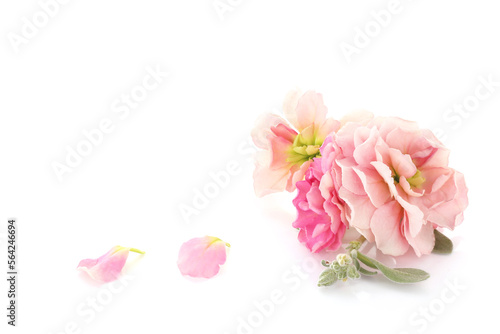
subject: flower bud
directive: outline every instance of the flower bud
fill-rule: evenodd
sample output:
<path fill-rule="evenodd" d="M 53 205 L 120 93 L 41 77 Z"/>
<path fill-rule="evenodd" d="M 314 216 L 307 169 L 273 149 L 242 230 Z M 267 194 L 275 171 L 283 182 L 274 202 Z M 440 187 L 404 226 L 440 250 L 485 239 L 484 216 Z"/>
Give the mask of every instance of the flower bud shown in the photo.
<path fill-rule="evenodd" d="M 345 254 L 340 254 L 338 255 L 337 256 L 337 260 L 340 266 L 343 267 L 352 263 L 352 259 L 349 255 Z"/>
<path fill-rule="evenodd" d="M 356 268 L 357 267 L 351 266 L 350 265 L 347 269 L 347 276 L 351 279 L 356 279 L 360 278 L 360 274 Z"/>

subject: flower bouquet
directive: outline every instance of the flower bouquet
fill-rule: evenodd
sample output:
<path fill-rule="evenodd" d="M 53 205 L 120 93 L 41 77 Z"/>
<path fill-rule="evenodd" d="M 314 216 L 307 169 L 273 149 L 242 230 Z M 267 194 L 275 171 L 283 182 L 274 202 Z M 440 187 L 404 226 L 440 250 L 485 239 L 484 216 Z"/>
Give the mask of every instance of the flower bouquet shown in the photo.
<path fill-rule="evenodd" d="M 346 230 L 353 229 L 359 233 L 359 238 L 346 246 L 347 253 L 337 255 L 335 261 L 322 261 L 326 269 L 320 276 L 318 286 L 330 286 L 338 280 L 356 279 L 363 275 L 374 275 L 379 272 L 396 283 L 414 283 L 427 279 L 430 275 L 422 270 L 410 268 L 390 268 L 360 252 L 360 246 L 365 242 L 373 243 L 382 253 L 393 256 L 400 256 L 412 250 L 418 257 L 432 253 L 451 253 L 454 244 L 439 229 L 453 229 L 464 220 L 463 213 L 468 204 L 467 189 L 463 174 L 448 166 L 449 151 L 430 130 L 420 129 L 416 123 L 395 117 L 376 117 L 368 112 L 357 112 L 349 114 L 339 120 L 328 118 L 322 95 L 310 90 L 303 94 L 294 90 L 288 94 L 283 105 L 284 118 L 273 114 L 262 115 L 252 133 L 253 142 L 261 149 L 256 156 L 256 168 L 254 174 L 254 186 L 257 197 L 280 191 L 298 192 L 293 202 L 297 210 L 297 217 L 292 226 L 298 229 L 298 240 L 312 252 L 336 251 L 341 247 Z"/>

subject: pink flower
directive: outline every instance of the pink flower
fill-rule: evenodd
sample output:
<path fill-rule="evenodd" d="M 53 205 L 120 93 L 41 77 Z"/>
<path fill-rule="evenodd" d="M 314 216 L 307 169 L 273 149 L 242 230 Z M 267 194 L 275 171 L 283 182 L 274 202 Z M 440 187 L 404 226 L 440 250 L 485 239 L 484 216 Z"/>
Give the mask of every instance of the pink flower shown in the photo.
<path fill-rule="evenodd" d="M 345 214 L 350 226 L 354 227 L 370 241 L 375 243 L 383 253 L 395 256 L 404 254 L 411 247 L 418 256 L 430 253 L 435 245 L 434 228 L 439 227 L 453 229 L 463 221 L 463 212 L 468 204 L 464 175 L 448 167 L 449 152 L 430 131 L 419 129 L 416 123 L 396 118 L 377 118 L 367 121 L 360 122 L 358 117 L 357 121 L 348 122 L 332 137 L 334 144 L 342 154 L 338 154 L 337 150 L 333 151 L 334 157 L 330 171 L 338 185 L 338 195 L 346 204 Z M 328 154 L 324 153 L 323 161 L 329 159 Z"/>
<path fill-rule="evenodd" d="M 220 266 L 224 264 L 226 260 L 226 246 L 230 248 L 230 245 L 215 237 L 206 236 L 204 237 L 191 239 L 183 244 L 180 249 L 177 264 L 182 274 L 194 277 L 210 278 L 214 276 L 219 272 Z"/>
<path fill-rule="evenodd" d="M 303 180 L 305 174 L 313 158 L 320 156 L 320 148 L 327 135 L 337 130 L 340 126 L 340 122 L 326 118 L 327 109 L 323 102 L 322 95 L 311 91 L 306 92 L 301 96 L 299 92 L 295 91 L 288 94 L 285 100 L 283 108 L 286 117 L 289 122 L 277 115 L 267 114 L 259 119 L 256 126 L 252 132 L 252 137 L 256 146 L 264 150 L 257 153 L 256 166 L 254 174 L 254 186 L 257 196 L 263 196 L 275 192 L 286 190 L 290 192 L 294 191 L 296 182 Z"/>
<path fill-rule="evenodd" d="M 298 237 L 301 242 L 313 253 L 325 250 L 334 251 L 339 248 L 347 226 L 346 221 L 342 219 L 341 211 L 343 207 L 339 200 L 336 204 L 332 197 L 337 198 L 336 191 L 333 187 L 326 197 L 322 195 L 321 186 L 324 185 L 323 179 L 325 176 L 322 169 L 322 163 L 325 158 L 315 158 L 306 173 L 305 180 L 297 183 L 298 194 L 292 203 L 297 207 L 298 215 L 296 220 L 292 226 L 300 229 Z"/>
<path fill-rule="evenodd" d="M 116 280 L 121 272 L 127 260 L 130 251 L 142 254 L 146 254 L 145 253 L 134 248 L 128 248 L 119 246 L 115 246 L 105 254 L 97 259 L 87 259 L 80 261 L 77 269 L 87 272 L 89 276 L 95 280 L 103 282 L 108 282 Z"/>

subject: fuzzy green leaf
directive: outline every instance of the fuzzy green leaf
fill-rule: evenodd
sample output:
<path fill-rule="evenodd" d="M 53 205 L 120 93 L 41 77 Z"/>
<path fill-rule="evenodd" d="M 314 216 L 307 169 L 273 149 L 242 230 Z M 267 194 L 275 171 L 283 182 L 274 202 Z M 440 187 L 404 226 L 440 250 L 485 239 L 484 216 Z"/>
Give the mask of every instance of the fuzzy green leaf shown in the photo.
<path fill-rule="evenodd" d="M 329 268 L 329 269 L 324 270 L 320 275 L 318 283 L 318 286 L 329 286 L 334 284 L 337 280 L 337 274 L 333 269 Z"/>
<path fill-rule="evenodd" d="M 373 269 L 378 269 L 376 265 L 375 265 L 373 261 L 375 261 L 363 254 L 359 252 L 358 253 L 356 258 L 364 264 Z"/>
<path fill-rule="evenodd" d="M 451 240 L 443 234 L 436 229 L 434 230 L 435 240 L 435 244 L 434 248 L 432 252 L 438 254 L 448 254 L 452 253 L 453 249 L 453 244 Z"/>
<path fill-rule="evenodd" d="M 374 271 L 370 271 L 364 268 L 361 267 L 358 269 L 361 274 L 368 276 L 372 276 L 377 274 L 378 273 Z"/>
<path fill-rule="evenodd" d="M 419 282 L 427 279 L 431 276 L 426 272 L 420 269 L 408 268 L 396 268 L 392 269 L 375 260 L 370 258 L 363 254 L 358 252 L 358 259 L 365 264 L 371 268 L 378 269 L 390 280 L 397 283 L 401 283 L 406 284 Z"/>

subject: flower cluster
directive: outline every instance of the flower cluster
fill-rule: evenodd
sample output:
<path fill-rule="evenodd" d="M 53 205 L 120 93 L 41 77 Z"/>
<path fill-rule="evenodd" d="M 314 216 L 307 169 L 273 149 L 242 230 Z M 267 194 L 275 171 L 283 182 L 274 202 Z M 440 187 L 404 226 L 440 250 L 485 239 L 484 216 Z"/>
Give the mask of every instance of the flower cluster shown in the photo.
<path fill-rule="evenodd" d="M 252 134 L 254 142 L 262 151 L 258 152 L 254 177 L 255 192 L 259 196 L 285 190 L 289 192 L 298 191 L 294 202 L 298 215 L 292 226 L 299 229 L 298 239 L 312 252 L 339 250 L 346 230 L 351 228 L 357 230 L 363 238 L 372 243 L 384 254 L 399 256 L 412 249 L 417 256 L 431 253 L 435 247 L 437 228 L 453 229 L 464 220 L 463 213 L 468 204 L 467 191 L 463 174 L 448 166 L 449 150 L 428 130 L 419 128 L 416 123 L 395 117 L 376 117 L 368 112 L 351 113 L 339 121 L 327 117 L 327 109 L 323 102 L 322 95 L 312 91 L 302 94 L 295 92 L 288 94 L 283 107 L 286 120 L 276 115 L 267 114 L 258 121 Z"/>

